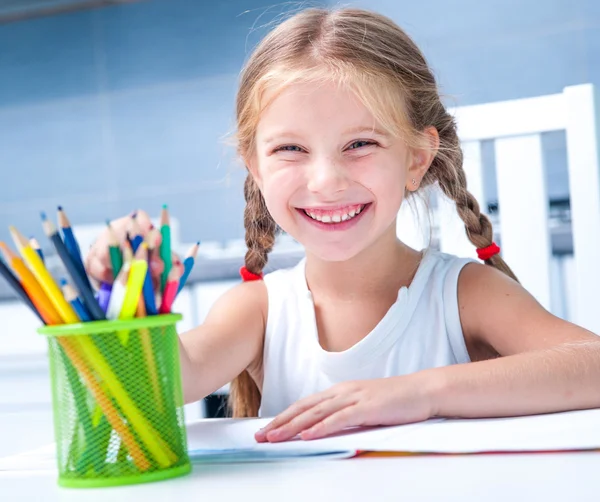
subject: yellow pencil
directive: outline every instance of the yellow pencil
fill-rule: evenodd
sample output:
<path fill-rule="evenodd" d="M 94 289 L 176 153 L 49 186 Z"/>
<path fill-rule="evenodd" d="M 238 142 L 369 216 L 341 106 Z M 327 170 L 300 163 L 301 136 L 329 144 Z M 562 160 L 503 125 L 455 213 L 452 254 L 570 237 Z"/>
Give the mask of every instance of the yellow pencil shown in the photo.
<path fill-rule="evenodd" d="M 94 368 L 99 376 L 103 381 L 125 417 L 133 427 L 144 444 L 147 450 L 155 459 L 161 467 L 167 467 L 173 464 L 178 458 L 175 454 L 161 437 L 158 432 L 137 408 L 118 380 L 113 375 L 109 365 L 102 354 L 88 337 L 76 337 L 82 351 L 82 355 L 89 361 L 94 363 Z"/>
<path fill-rule="evenodd" d="M 0 248 L 5 258 L 6 263 L 10 265 L 20 281 L 23 287 L 44 320 L 49 325 L 62 324 L 62 319 L 34 276 L 24 263 L 22 259 L 15 254 L 4 242 L 0 242 Z"/>
<path fill-rule="evenodd" d="M 147 269 L 147 262 L 138 260 L 133 260 L 129 268 L 129 275 L 120 312 L 118 318 L 123 320 L 135 318 L 137 307 L 141 297 L 141 292 Z M 123 345 L 127 345 L 130 332 L 127 330 L 123 331 L 118 331 L 117 335 Z M 124 268 L 128 266 L 126 264 Z"/>
<path fill-rule="evenodd" d="M 59 314 L 62 318 L 62 322 L 67 324 L 79 322 L 79 318 L 70 304 L 65 300 L 60 289 L 46 268 L 40 257 L 31 246 L 26 238 L 14 227 L 10 225 L 9 230 L 17 248 L 31 269 L 33 274 Z"/>
<path fill-rule="evenodd" d="M 135 317 L 136 312 L 147 270 L 148 264 L 145 260 L 139 260 L 135 259 L 131 262 L 125 295 L 119 317 L 119 319 L 131 319 Z"/>
<path fill-rule="evenodd" d="M 78 371 L 81 377 L 111 426 L 117 433 L 123 441 L 130 454 L 135 465 L 142 471 L 146 471 L 152 467 L 141 448 L 136 442 L 134 437 L 126 423 L 119 415 L 110 398 L 108 397 L 87 366 L 83 358 L 75 347 L 77 345 L 76 339 L 70 340 L 65 337 L 58 337 L 59 342 L 70 360 Z"/>
<path fill-rule="evenodd" d="M 146 328 L 139 329 L 139 335 L 150 378 L 155 400 L 159 413 L 164 413 L 164 408 L 158 378 L 158 372 L 153 352 L 151 338 L 150 330 Z M 146 317 L 145 301 L 140 297 L 137 308 L 136 315 L 141 318 Z"/>

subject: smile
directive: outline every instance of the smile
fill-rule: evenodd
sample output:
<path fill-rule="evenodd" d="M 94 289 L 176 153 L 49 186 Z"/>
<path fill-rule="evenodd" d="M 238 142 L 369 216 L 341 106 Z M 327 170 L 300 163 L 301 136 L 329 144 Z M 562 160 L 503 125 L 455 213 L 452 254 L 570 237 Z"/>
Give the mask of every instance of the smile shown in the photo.
<path fill-rule="evenodd" d="M 355 223 L 359 218 L 371 205 L 370 202 L 365 204 L 355 204 L 343 206 L 339 206 L 335 208 L 297 208 L 298 212 L 304 215 L 308 220 L 313 222 L 322 228 L 330 227 L 341 230 Z"/>

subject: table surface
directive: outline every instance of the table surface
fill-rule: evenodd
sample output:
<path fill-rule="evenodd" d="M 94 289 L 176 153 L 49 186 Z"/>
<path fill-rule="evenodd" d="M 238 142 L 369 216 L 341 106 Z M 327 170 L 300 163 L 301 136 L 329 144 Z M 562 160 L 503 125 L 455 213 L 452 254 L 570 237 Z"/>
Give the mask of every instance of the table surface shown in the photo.
<path fill-rule="evenodd" d="M 179 502 L 220 501 L 268 502 L 273 501 L 367 501 L 371 500 L 450 501 L 501 501 L 542 500 L 546 502 L 557 500 L 598 501 L 600 496 L 600 452 L 465 455 L 459 456 L 423 456 L 380 458 L 360 458 L 337 460 L 312 460 L 272 463 L 195 465 L 191 474 L 177 479 L 131 486 L 100 489 L 70 489 L 57 487 L 55 471 L 0 471 L 0 490 L 2 500 L 18 501 L 43 500 L 47 502 L 107 502 L 141 500 L 145 502 L 171 500 Z"/>

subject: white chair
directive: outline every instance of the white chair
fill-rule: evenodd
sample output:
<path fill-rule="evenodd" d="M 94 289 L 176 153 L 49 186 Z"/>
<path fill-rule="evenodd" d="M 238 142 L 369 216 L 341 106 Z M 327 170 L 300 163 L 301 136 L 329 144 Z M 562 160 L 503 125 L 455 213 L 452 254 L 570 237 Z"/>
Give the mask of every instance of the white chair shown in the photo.
<path fill-rule="evenodd" d="M 522 283 L 544 307 L 550 308 L 552 285 L 550 281 L 552 255 L 548 215 L 549 200 L 546 192 L 545 169 L 542 154 L 541 133 L 562 130 L 566 131 L 571 221 L 574 255 L 573 279 L 576 304 L 568 318 L 596 333 L 600 333 L 600 320 L 597 287 L 600 282 L 600 167 L 598 154 L 600 105 L 597 93 L 591 84 L 565 87 L 563 93 L 538 97 L 455 108 L 450 111 L 456 118 L 465 159 L 464 165 L 470 190 L 480 203 L 482 210 L 486 208 L 483 192 L 483 175 L 481 156 L 481 141 L 494 140 L 500 226 L 498 230 L 501 241 L 502 255 Z M 473 245 L 469 242 L 453 202 L 438 194 L 435 221 L 438 227 L 440 250 L 461 256 L 476 256 Z M 416 232 L 405 217 L 406 209 L 402 207 L 398 233 L 402 237 Z"/>

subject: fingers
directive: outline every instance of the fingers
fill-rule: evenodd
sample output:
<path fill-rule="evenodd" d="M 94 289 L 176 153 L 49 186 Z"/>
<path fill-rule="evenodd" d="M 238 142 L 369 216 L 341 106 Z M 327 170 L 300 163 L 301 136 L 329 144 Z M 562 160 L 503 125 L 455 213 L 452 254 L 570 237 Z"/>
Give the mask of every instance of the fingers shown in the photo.
<path fill-rule="evenodd" d="M 303 440 L 309 440 L 318 439 L 338 432 L 352 426 L 362 425 L 362 418 L 357 405 L 351 405 L 338 410 L 316 423 L 310 428 L 301 432 L 300 435 Z"/>
<path fill-rule="evenodd" d="M 142 236 L 146 236 L 153 227 L 150 217 L 145 211 L 141 210 L 136 211 L 137 215 L 136 218 L 139 225 L 142 231 Z"/>
<path fill-rule="evenodd" d="M 114 279 L 112 268 L 108 266 L 104 260 L 96 253 L 92 251 L 86 258 L 85 268 L 89 276 L 98 281 L 112 284 Z"/>
<path fill-rule="evenodd" d="M 293 418 L 288 422 L 280 427 L 270 431 L 266 435 L 266 439 L 270 442 L 286 441 L 300 434 L 304 440 L 303 432 L 312 428 L 329 417 L 349 406 L 350 404 L 349 400 L 341 397 L 336 397 L 321 402 Z"/>
<path fill-rule="evenodd" d="M 308 397 L 297 402 L 273 419 L 267 426 L 256 433 L 254 438 L 259 442 L 263 442 L 271 440 L 268 437 L 270 432 L 283 426 L 292 420 L 297 416 L 312 408 L 325 400 L 329 399 L 329 393 L 323 392 Z"/>

